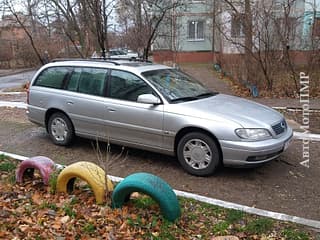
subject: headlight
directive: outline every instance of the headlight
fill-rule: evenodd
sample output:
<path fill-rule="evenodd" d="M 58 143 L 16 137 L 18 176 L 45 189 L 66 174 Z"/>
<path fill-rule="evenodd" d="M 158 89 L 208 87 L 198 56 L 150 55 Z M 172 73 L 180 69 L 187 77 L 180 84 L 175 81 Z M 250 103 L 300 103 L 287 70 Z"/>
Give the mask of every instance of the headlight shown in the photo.
<path fill-rule="evenodd" d="M 270 132 L 266 129 L 248 129 L 243 128 L 239 129 L 236 129 L 235 132 L 240 138 L 249 140 L 258 141 L 267 139 L 271 138 L 271 136 Z"/>

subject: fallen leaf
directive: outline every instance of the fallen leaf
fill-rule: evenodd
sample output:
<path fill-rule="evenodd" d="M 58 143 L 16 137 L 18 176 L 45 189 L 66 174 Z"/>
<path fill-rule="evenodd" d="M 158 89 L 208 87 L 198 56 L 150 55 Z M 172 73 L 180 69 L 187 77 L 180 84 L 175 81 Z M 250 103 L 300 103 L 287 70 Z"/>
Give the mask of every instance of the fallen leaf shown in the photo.
<path fill-rule="evenodd" d="M 19 227 L 18 227 L 21 232 L 24 232 L 29 229 L 29 225 L 21 224 L 23 225 L 19 225 Z"/>
<path fill-rule="evenodd" d="M 69 216 L 65 216 L 61 218 L 60 221 L 62 224 L 66 224 L 70 219 L 70 217 Z"/>
<path fill-rule="evenodd" d="M 42 201 L 40 194 L 36 192 L 37 193 L 35 193 L 32 195 L 32 199 L 33 203 L 38 204 L 36 205 L 41 205 L 43 203 L 43 199 Z"/>

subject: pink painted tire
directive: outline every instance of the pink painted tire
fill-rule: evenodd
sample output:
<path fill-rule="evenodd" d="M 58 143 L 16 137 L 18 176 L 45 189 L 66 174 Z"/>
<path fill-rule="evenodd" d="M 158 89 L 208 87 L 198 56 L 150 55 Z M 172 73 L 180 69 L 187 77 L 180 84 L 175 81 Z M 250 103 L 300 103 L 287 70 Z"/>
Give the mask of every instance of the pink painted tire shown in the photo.
<path fill-rule="evenodd" d="M 48 185 L 50 174 L 53 172 L 55 163 L 50 159 L 46 157 L 42 156 L 36 156 L 23 161 L 18 167 L 16 171 L 16 182 L 18 183 L 22 183 L 26 175 L 30 175 L 32 178 L 35 169 L 39 170 L 40 173 L 44 184 Z"/>

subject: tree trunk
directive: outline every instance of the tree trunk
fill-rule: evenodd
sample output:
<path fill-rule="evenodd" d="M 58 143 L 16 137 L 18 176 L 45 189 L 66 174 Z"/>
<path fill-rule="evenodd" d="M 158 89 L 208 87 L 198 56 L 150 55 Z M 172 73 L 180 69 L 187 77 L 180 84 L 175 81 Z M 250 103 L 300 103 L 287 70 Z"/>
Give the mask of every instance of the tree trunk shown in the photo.
<path fill-rule="evenodd" d="M 252 14 L 250 0 L 245 0 L 245 12 L 244 23 L 245 43 L 245 54 L 246 74 L 247 81 L 251 84 L 256 84 L 253 79 L 253 71 L 252 66 L 253 62 L 251 57 L 253 45 L 252 34 Z"/>

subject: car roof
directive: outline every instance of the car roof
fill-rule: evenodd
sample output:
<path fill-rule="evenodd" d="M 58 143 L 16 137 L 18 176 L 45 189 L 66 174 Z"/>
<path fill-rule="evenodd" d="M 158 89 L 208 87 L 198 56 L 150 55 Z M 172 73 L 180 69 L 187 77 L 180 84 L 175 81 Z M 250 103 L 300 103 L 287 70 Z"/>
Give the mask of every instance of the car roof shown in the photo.
<path fill-rule="evenodd" d="M 60 66 L 68 66 L 87 67 L 91 67 L 110 68 L 115 69 L 124 70 L 140 74 L 143 72 L 152 70 L 165 69 L 170 69 L 171 67 L 159 64 L 155 64 L 151 62 L 142 61 L 120 60 L 116 60 L 110 59 L 106 60 L 98 59 L 70 59 L 66 60 L 64 59 L 58 60 L 60 59 L 56 60 L 52 61 L 54 62 L 49 63 L 44 66 L 45 68 L 49 67 Z"/>

